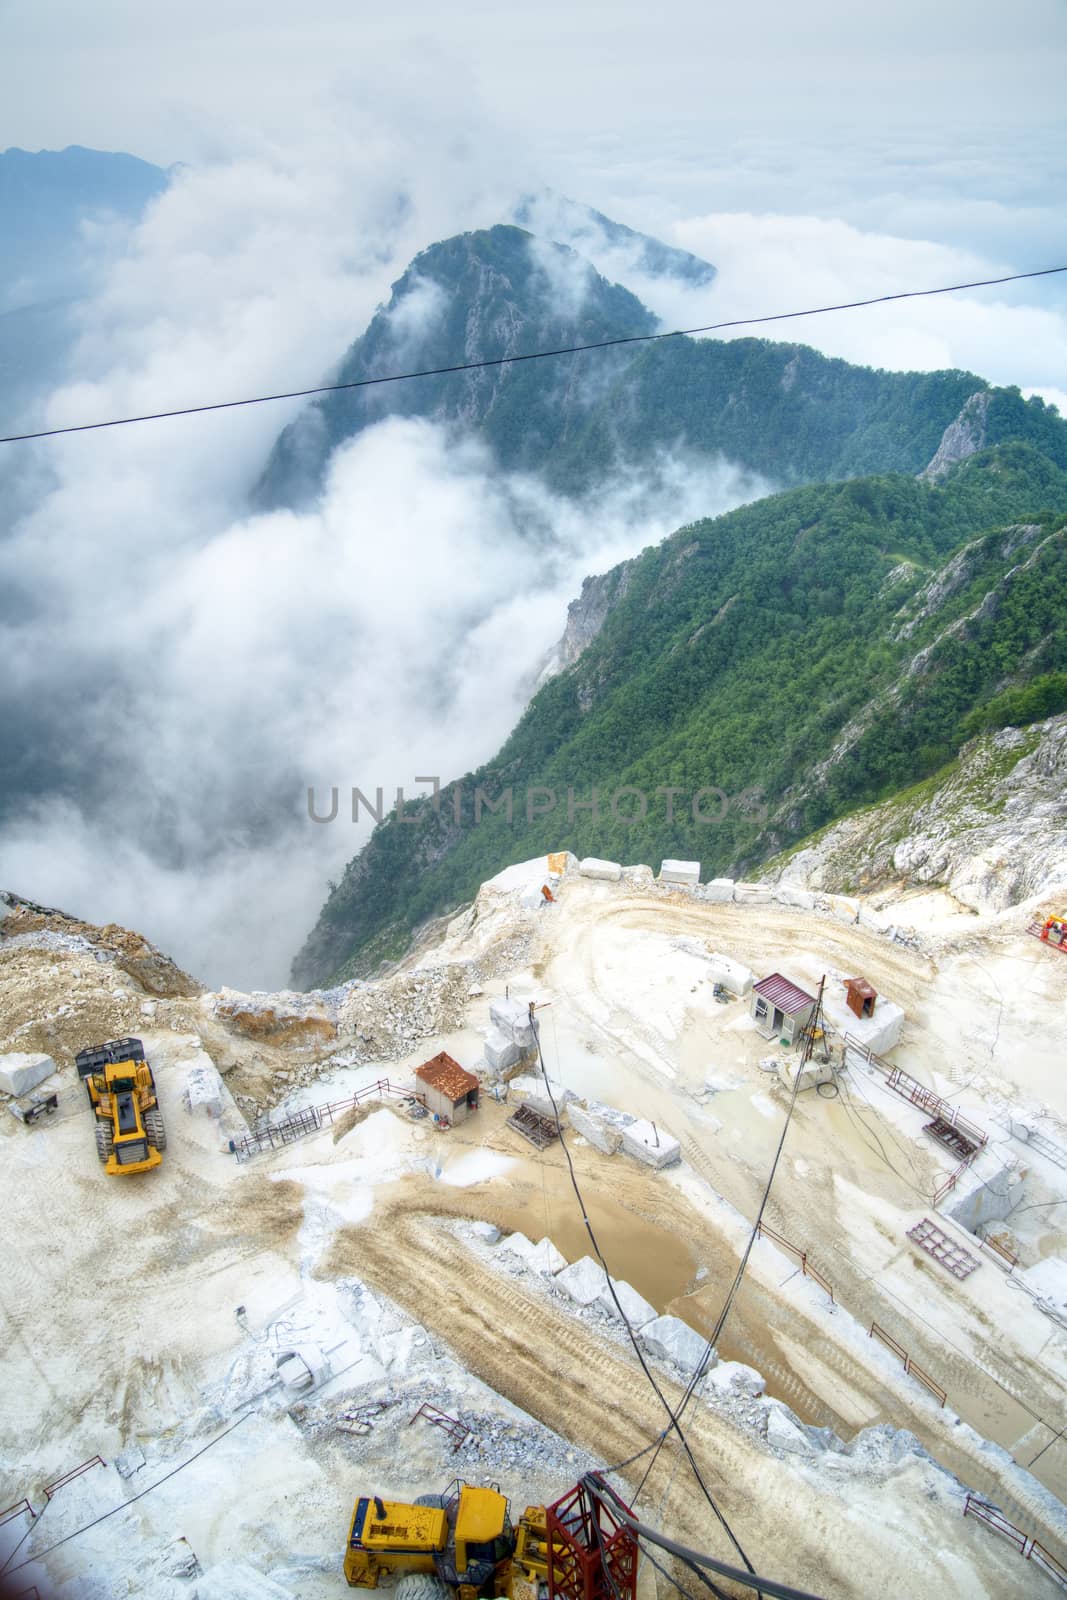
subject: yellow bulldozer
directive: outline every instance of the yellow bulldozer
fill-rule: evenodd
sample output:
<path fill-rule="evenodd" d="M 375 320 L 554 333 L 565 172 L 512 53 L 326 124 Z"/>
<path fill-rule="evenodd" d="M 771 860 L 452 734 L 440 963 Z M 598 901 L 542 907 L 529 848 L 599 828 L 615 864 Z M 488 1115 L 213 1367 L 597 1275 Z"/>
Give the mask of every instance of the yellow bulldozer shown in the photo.
<path fill-rule="evenodd" d="M 527 1507 L 516 1529 L 511 1525 L 509 1500 L 495 1488 L 471 1486 L 455 1480 L 442 1495 L 424 1495 L 411 1504 L 386 1500 L 374 1494 L 356 1500 L 344 1560 L 344 1574 L 350 1587 L 377 1588 L 380 1578 L 400 1575 L 393 1600 L 486 1600 L 502 1596 L 510 1600 L 540 1600 L 547 1591 L 548 1561 L 546 1511 L 544 1506 Z"/>
<path fill-rule="evenodd" d="M 158 1102 L 153 1074 L 146 1060 L 142 1041 L 133 1037 L 108 1042 L 79 1052 L 74 1060 L 79 1078 L 83 1081 L 94 1117 L 97 1153 L 108 1174 L 135 1174 L 160 1165 L 166 1144 L 166 1130 Z"/>

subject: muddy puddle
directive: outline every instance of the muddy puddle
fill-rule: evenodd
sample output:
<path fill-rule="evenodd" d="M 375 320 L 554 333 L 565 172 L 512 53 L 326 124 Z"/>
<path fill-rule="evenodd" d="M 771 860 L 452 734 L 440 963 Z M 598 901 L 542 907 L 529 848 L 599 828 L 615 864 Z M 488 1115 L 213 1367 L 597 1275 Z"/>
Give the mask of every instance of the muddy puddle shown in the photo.
<path fill-rule="evenodd" d="M 384 1201 L 389 1191 L 409 1204 L 417 1198 L 427 1211 L 474 1217 L 494 1223 L 503 1232 L 522 1232 L 536 1242 L 547 1235 L 570 1262 L 594 1254 L 565 1167 L 539 1163 L 519 1157 L 511 1161 L 506 1172 L 467 1187 L 454 1187 L 426 1176 L 378 1191 Z M 587 1212 L 601 1249 L 615 1277 L 629 1282 L 659 1311 L 697 1285 L 698 1260 L 683 1236 L 637 1211 L 646 1175 L 638 1172 L 619 1175 L 619 1184 L 594 1183 L 587 1172 L 580 1177 Z"/>

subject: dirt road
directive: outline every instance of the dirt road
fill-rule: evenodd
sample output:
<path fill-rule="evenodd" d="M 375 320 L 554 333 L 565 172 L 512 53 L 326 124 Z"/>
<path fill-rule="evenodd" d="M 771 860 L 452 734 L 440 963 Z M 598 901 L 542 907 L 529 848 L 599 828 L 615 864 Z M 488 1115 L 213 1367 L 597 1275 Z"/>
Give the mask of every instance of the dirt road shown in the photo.
<path fill-rule="evenodd" d="M 699 904 L 680 896 L 629 895 L 582 883 L 551 930 L 539 974 L 554 1003 L 543 1043 L 550 1071 L 577 1087 L 589 1050 L 611 1062 L 601 1081 L 618 1103 L 662 1121 L 681 1141 L 686 1162 L 746 1218 L 755 1215 L 785 1110 L 785 1096 L 769 1096 L 755 1061 L 766 1047 L 740 1017 L 745 1006 L 701 1008 L 674 980 L 676 938 L 690 936 L 764 972 L 778 968 L 813 986 L 822 972 L 860 971 L 905 1008 L 913 1069 L 927 1079 L 955 1061 L 924 1028 L 952 1029 L 952 1017 L 942 1016 L 939 968 L 932 960 L 859 927 L 824 918 L 796 917 L 781 908 Z M 836 1102 L 808 1095 L 799 1100 L 766 1219 L 812 1257 L 834 1285 L 838 1299 L 866 1329 L 877 1320 L 949 1391 L 949 1405 L 982 1434 L 1009 1448 L 1054 1494 L 1067 1495 L 1067 1445 L 1055 1437 L 1067 1420 L 1067 1365 L 1056 1329 L 1009 1289 L 992 1263 L 961 1284 L 910 1245 L 906 1229 L 932 1210 L 931 1191 L 947 1164 L 930 1143 L 900 1124 L 898 1112 L 879 1101 L 880 1085 L 846 1082 Z M 862 1408 L 834 1403 L 841 1379 L 865 1395 L 874 1415 L 913 1428 L 946 1464 L 953 1465 L 923 1418 L 924 1402 L 910 1407 L 881 1390 L 866 1354 L 839 1350 L 823 1330 L 793 1329 L 779 1337 L 771 1295 L 731 1324 L 728 1350 L 750 1359 L 806 1421 L 829 1422 L 845 1434 L 862 1420 Z M 971 997 L 970 1032 L 1004 1037 L 998 995 L 988 990 L 985 1017 Z M 710 1326 L 719 1302 L 711 1286 L 688 1299 L 684 1313 L 696 1326 Z M 738 1083 L 702 1107 L 691 1096 L 710 1070 Z M 704 1230 L 713 1286 L 726 1248 L 715 1251 Z M 1023 1522 L 1039 1514 L 1038 1503 L 1021 1504 L 1013 1495 L 1014 1512 Z"/>
<path fill-rule="evenodd" d="M 377 1210 L 371 1224 L 339 1233 L 319 1270 L 328 1276 L 356 1271 L 443 1337 L 470 1371 L 576 1444 L 609 1461 L 625 1459 L 658 1437 L 666 1416 L 635 1362 L 533 1293 L 482 1264 L 462 1244 L 435 1226 L 413 1199 Z M 858 1539 L 843 1528 L 829 1470 L 816 1475 L 774 1457 L 704 1404 L 690 1412 L 686 1432 L 711 1490 L 757 1570 L 828 1595 L 867 1597 L 879 1591 L 897 1561 L 898 1533 L 884 1542 L 877 1505 L 891 1491 L 893 1468 L 884 1482 L 871 1478 L 871 1515 Z M 663 1450 L 640 1503 L 653 1519 L 662 1518 L 678 1536 L 729 1560 L 737 1559 L 687 1466 L 677 1464 L 675 1447 Z M 910 1593 L 955 1592 L 953 1547 L 972 1532 L 961 1532 L 960 1506 L 933 1497 L 915 1523 L 907 1581 Z M 1005 1596 L 1030 1594 L 1028 1574 L 997 1554 L 996 1594 Z M 768 1520 L 763 1505 L 772 1497 L 782 1513 Z M 675 1385 L 661 1385 L 671 1405 L 681 1398 Z M 915 1459 L 901 1470 L 916 1471 Z"/>

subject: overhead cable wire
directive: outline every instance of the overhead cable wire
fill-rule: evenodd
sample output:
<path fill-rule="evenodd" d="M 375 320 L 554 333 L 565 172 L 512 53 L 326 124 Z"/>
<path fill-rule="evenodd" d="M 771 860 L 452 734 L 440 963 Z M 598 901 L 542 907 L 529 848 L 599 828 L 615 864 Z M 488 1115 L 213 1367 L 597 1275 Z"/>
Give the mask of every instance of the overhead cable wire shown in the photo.
<path fill-rule="evenodd" d="M 699 1568 L 704 1568 L 751 1589 L 758 1589 L 775 1600 L 821 1600 L 821 1598 L 796 1587 L 734 1568 L 718 1559 L 692 1549 L 664 1535 L 634 1517 L 613 1487 L 597 1474 L 587 1474 L 582 1481 L 588 1492 L 598 1502 L 606 1496 L 612 1501 L 611 1513 L 635 1534 L 682 1560 Z"/>
<path fill-rule="evenodd" d="M 822 999 L 826 976 L 820 982 L 817 1002 L 805 1029 L 806 1043 L 796 1071 L 793 1087 L 778 1143 L 764 1187 L 758 1210 L 735 1275 L 711 1334 L 707 1340 L 704 1352 L 695 1367 L 678 1408 L 671 1416 L 676 1425 L 687 1408 L 709 1368 L 745 1273 L 751 1252 L 757 1239 L 797 1100 L 804 1067 L 812 1054 L 817 1026 L 822 1015 Z M 666 1435 L 665 1433 L 645 1470 L 634 1499 L 638 1498 L 653 1469 Z"/>
<path fill-rule="evenodd" d="M 683 1600 L 694 1600 L 694 1596 L 677 1580 L 663 1564 L 654 1557 L 646 1546 L 638 1541 L 642 1554 L 661 1575 L 683 1596 Z"/>
<path fill-rule="evenodd" d="M 637 1545 L 645 1559 L 683 1596 L 683 1600 L 695 1600 L 694 1596 L 683 1586 L 667 1567 L 653 1556 L 646 1543 L 641 1543 L 640 1538 Z M 731 1600 L 698 1565 L 679 1557 L 678 1560 L 707 1588 L 717 1596 L 722 1596 L 724 1600 Z"/>
<path fill-rule="evenodd" d="M 534 1033 L 542 1075 L 552 1108 L 556 1128 L 566 1160 L 571 1182 L 586 1231 L 606 1279 L 608 1289 L 617 1312 L 623 1323 L 643 1372 L 668 1417 L 668 1430 L 673 1429 L 684 1451 L 696 1480 L 706 1500 L 750 1573 L 754 1568 L 705 1481 L 695 1457 L 669 1401 L 663 1392 L 648 1364 L 632 1326 L 618 1297 L 613 1280 L 590 1220 L 563 1131 L 558 1107 L 545 1064 L 538 1029 L 535 1025 Z M 662 1435 L 655 1449 L 662 1443 Z"/>
<path fill-rule="evenodd" d="M 43 1550 L 34 1554 L 10 1569 L 11 1575 L 42 1560 L 57 1549 L 140 1501 L 189 1466 L 231 1433 L 253 1414 L 247 1410 L 243 1415 L 187 1458 L 144 1489 L 81 1527 L 74 1530 Z M 5 1575 L 9 1575 L 5 1567 Z"/>
<path fill-rule="evenodd" d="M 43 1517 L 52 1504 L 52 1500 L 49 1496 L 40 1512 L 35 1514 L 27 1502 L 31 1520 L 20 1538 L 11 1550 L 0 1567 L 0 1583 L 2 1581 L 19 1551 L 32 1534 L 36 1532 Z"/>
<path fill-rule="evenodd" d="M 384 384 L 402 382 L 573 355 L 627 345 L 654 342 L 870 307 L 875 305 L 940 295 L 1067 273 L 1067 264 L 968 282 L 925 289 L 903 291 L 851 301 L 798 310 L 731 319 L 697 327 L 662 332 L 619 336 L 603 340 L 372 377 L 223 401 L 219 401 L 0 437 L 0 444 L 22 442 L 193 415 L 361 389 Z"/>

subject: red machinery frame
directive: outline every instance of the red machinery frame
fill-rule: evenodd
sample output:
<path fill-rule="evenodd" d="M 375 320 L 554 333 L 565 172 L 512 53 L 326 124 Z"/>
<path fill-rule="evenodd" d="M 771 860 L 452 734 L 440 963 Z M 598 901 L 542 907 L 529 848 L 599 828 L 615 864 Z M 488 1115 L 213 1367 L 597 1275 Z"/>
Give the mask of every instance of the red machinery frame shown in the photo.
<path fill-rule="evenodd" d="M 549 1600 L 635 1600 L 638 1554 L 637 1535 L 602 1501 L 594 1498 L 582 1483 L 546 1510 Z"/>

